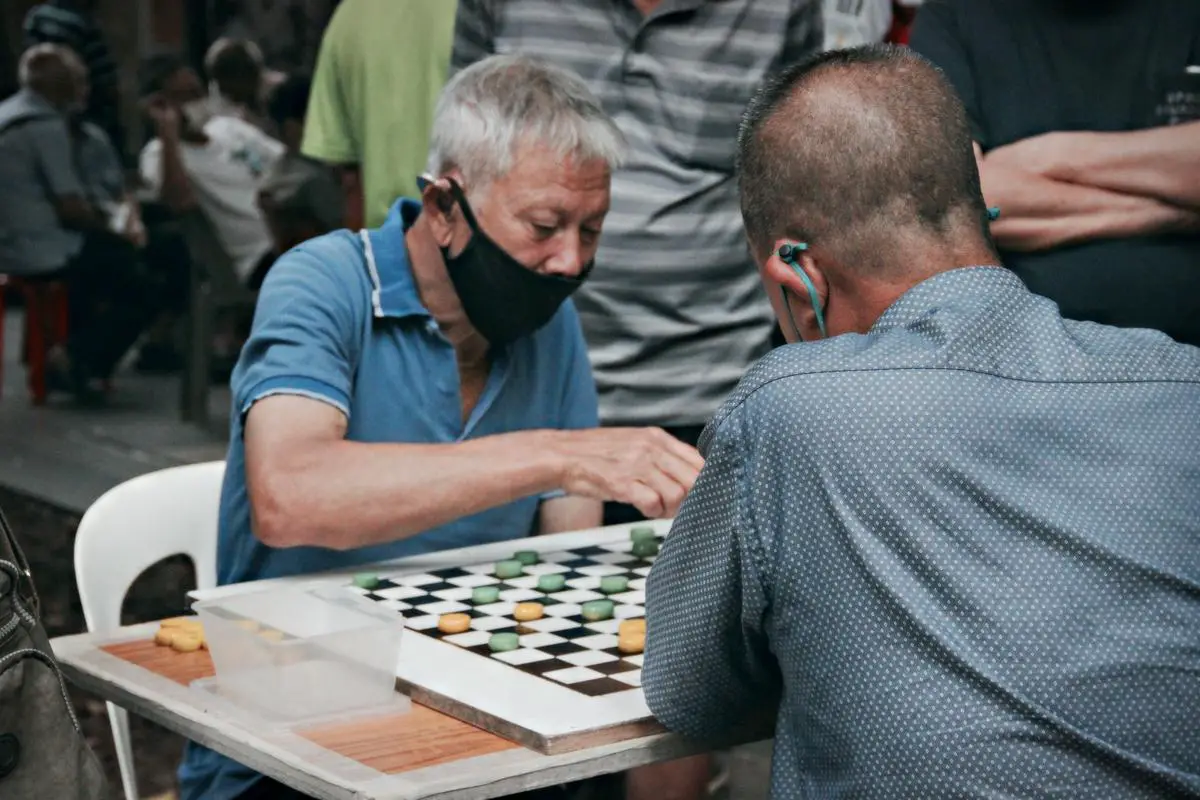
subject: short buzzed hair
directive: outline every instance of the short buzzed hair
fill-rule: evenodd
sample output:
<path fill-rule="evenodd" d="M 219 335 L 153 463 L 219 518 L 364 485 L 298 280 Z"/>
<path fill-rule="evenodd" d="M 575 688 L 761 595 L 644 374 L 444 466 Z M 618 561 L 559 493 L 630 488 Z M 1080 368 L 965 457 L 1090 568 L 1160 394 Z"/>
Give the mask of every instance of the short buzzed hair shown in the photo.
<path fill-rule="evenodd" d="M 847 268 L 879 272 L 903 266 L 903 255 L 884 243 L 900 241 L 907 230 L 943 236 L 955 233 L 978 234 L 989 247 L 988 221 L 966 113 L 953 88 L 936 67 L 906 47 L 871 45 L 817 54 L 766 79 L 747 107 L 739 132 L 737 165 L 743 218 L 751 246 L 764 251 L 780 238 L 792 238 L 832 252 Z"/>

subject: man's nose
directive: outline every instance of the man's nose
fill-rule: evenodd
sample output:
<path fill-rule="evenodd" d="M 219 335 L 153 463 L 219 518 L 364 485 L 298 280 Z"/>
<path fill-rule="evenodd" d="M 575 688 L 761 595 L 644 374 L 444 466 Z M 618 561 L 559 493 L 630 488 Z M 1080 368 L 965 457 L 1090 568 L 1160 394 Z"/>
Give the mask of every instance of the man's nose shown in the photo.
<path fill-rule="evenodd" d="M 586 263 L 586 254 L 581 238 L 577 232 L 565 232 L 560 238 L 558 249 L 550 259 L 546 261 L 543 269 L 544 273 L 565 277 L 575 277 L 579 275 Z"/>

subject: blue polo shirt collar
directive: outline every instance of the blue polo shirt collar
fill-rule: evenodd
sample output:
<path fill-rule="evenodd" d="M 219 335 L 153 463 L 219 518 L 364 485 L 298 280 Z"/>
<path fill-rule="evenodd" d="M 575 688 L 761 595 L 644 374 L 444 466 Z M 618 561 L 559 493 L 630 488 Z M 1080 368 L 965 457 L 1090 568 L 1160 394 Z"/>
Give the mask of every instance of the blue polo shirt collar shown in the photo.
<path fill-rule="evenodd" d="M 415 316 L 427 318 L 431 316 L 422 303 L 413 277 L 404 235 L 420 214 L 422 207 L 419 202 L 402 197 L 391 208 L 381 227 L 367 232 L 370 239 L 373 259 L 368 259 L 367 265 L 373 287 L 372 302 L 374 317 L 403 318 Z"/>

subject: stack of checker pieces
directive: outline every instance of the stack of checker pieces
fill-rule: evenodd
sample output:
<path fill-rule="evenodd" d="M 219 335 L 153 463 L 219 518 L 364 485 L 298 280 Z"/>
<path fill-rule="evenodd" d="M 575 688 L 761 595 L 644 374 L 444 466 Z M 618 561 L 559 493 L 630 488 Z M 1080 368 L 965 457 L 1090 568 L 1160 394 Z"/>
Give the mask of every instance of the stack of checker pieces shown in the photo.
<path fill-rule="evenodd" d="M 539 554 L 538 562 L 526 565 L 518 577 L 499 579 L 494 562 L 378 579 L 369 589 L 356 585 L 347 589 L 400 613 L 405 619 L 406 628 L 553 682 L 592 698 L 641 687 L 642 654 L 623 652 L 618 646 L 618 631 L 639 626 L 626 620 L 644 620 L 645 582 L 661 541 L 652 527 L 633 528 L 629 541 Z M 583 603 L 607 598 L 613 602 L 612 618 L 592 622 L 583 616 Z M 470 628 L 460 634 L 439 631 L 439 620 L 450 614 L 464 614 L 470 618 Z M 519 644 L 518 648 L 496 653 L 488 644 L 494 633 L 516 632 Z M 512 616 L 517 603 L 541 603 L 545 612 L 541 618 L 522 622 Z M 625 576 L 629 584 L 625 592 L 607 595 L 599 591 L 602 577 Z M 549 573 L 563 574 L 565 585 L 561 591 L 547 592 L 537 589 L 539 576 Z M 474 604 L 472 594 L 478 586 L 497 586 L 500 598 L 494 603 Z"/>

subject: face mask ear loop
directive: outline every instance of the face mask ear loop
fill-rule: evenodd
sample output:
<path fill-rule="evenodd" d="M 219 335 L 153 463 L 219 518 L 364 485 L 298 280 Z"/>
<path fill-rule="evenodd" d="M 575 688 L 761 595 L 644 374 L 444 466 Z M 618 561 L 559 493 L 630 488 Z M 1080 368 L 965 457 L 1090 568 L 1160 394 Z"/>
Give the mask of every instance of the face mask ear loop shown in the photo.
<path fill-rule="evenodd" d="M 823 313 L 815 287 L 798 262 L 798 254 L 808 249 L 806 243 L 795 243 L 782 245 L 779 249 L 778 254 L 781 259 L 792 268 L 805 285 L 816 319 L 819 330 L 822 338 L 828 338 Z M 784 298 L 791 316 L 791 310 L 785 292 Z M 793 327 L 797 328 L 793 317 Z"/>
<path fill-rule="evenodd" d="M 460 208 L 463 214 L 465 219 L 472 231 L 479 231 L 480 229 L 472 210 L 466 199 L 465 194 L 457 181 L 452 178 L 448 178 L 452 193 Z"/>

